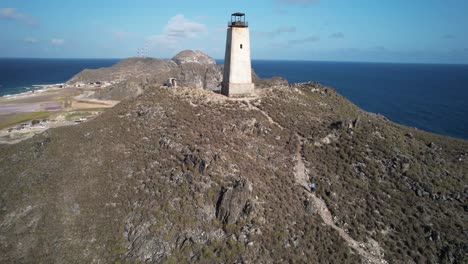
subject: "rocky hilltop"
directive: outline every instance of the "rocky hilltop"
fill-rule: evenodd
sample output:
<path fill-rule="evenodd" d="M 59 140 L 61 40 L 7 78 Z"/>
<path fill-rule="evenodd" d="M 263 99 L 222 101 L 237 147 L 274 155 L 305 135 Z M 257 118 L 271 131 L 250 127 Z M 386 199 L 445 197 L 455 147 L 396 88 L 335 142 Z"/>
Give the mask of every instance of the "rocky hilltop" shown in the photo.
<path fill-rule="evenodd" d="M 111 67 L 92 70 L 85 70 L 76 75 L 66 83 L 69 85 L 75 85 L 83 83 L 109 82 L 113 82 L 113 85 L 106 87 L 92 95 L 91 98 L 103 100 L 119 100 L 140 95 L 148 84 L 155 84 L 164 85 L 169 78 L 176 78 L 178 85 L 186 87 L 192 87 L 210 90 L 219 90 L 223 75 L 223 65 L 217 65 L 214 59 L 199 51 L 186 50 L 179 53 L 169 60 L 165 60 L 152 58 L 131 58 L 123 60 Z M 257 87 L 267 87 L 281 85 L 289 85 L 285 79 L 278 77 L 267 79 L 262 79 L 253 74 L 253 80 Z"/>
<path fill-rule="evenodd" d="M 149 79 L 140 82 L 142 94 L 122 102 L 95 119 L 76 126 L 53 129 L 15 145 L 0 145 L 0 263 L 93 263 L 132 262 L 163 263 L 467 263 L 468 242 L 467 223 L 468 142 L 428 133 L 393 123 L 380 116 L 363 111 L 330 88 L 313 82 L 288 86 L 277 78 L 275 87 L 258 89 L 252 98 L 231 99 L 207 90 L 191 87 L 165 88 Z M 131 59 L 159 67 L 183 74 L 195 63 L 191 59 L 181 63 L 139 59 Z M 106 76 L 128 76 L 124 71 L 113 73 L 111 69 L 102 69 Z M 307 186 L 310 181 L 316 183 L 317 191 L 312 194 Z M 129 60 L 112 67 L 117 70 Z M 216 65 L 204 62 L 206 69 Z M 84 73 L 74 78 L 85 80 Z"/>
<path fill-rule="evenodd" d="M 214 59 L 199 51 L 186 50 L 179 53 L 169 60 L 165 60 L 153 58 L 132 58 L 126 59 L 110 67 L 93 70 L 85 70 L 76 75 L 66 83 L 70 85 L 74 85 L 82 83 L 113 82 L 115 84 L 104 89 L 95 94 L 94 98 L 103 99 L 121 100 L 128 97 L 135 97 L 143 92 L 135 87 L 144 87 L 149 83 L 163 84 L 170 78 L 176 78 L 179 85 L 189 87 L 193 87 L 212 90 L 220 89 L 218 87 L 222 80 L 222 65 L 217 65 Z"/>

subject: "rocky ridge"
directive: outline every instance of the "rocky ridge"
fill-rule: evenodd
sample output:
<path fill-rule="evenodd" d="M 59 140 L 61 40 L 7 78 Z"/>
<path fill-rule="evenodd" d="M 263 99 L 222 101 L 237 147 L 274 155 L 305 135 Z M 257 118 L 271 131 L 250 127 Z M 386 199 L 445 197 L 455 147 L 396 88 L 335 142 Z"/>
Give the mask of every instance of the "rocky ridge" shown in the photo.
<path fill-rule="evenodd" d="M 70 85 L 75 85 L 81 83 L 111 82 L 117 82 L 115 84 L 100 90 L 90 97 L 103 100 L 122 100 L 126 98 L 136 97 L 143 92 L 143 88 L 148 86 L 148 84 L 155 84 L 164 85 L 169 78 L 176 78 L 178 85 L 186 87 L 191 87 L 209 90 L 220 90 L 220 86 L 223 76 L 223 65 L 217 65 L 215 60 L 207 55 L 199 51 L 186 50 L 179 53 L 169 60 L 156 59 L 152 58 L 132 58 L 124 60 L 111 67 L 93 70 L 85 70 L 75 76 L 66 83 Z M 277 77 L 266 79 L 260 78 L 252 71 L 253 83 L 260 88 L 289 85 L 285 78 Z"/>
<path fill-rule="evenodd" d="M 170 78 L 176 78 L 179 85 L 187 87 L 192 87 L 213 90 L 219 89 L 219 85 L 222 81 L 222 77 L 223 65 L 217 65 L 214 59 L 199 51 L 186 50 L 179 53 L 169 60 L 165 60 L 152 58 L 131 58 L 123 60 L 116 64 L 110 67 L 93 70 L 84 70 L 70 79 L 66 84 L 73 85 L 81 83 L 110 82 L 117 83 L 98 91 L 94 97 L 100 99 L 104 99 L 121 100 L 125 98 L 138 96 L 142 93 L 142 89 L 137 89 L 134 87 L 147 87 L 146 83 L 159 84 L 163 84 Z"/>

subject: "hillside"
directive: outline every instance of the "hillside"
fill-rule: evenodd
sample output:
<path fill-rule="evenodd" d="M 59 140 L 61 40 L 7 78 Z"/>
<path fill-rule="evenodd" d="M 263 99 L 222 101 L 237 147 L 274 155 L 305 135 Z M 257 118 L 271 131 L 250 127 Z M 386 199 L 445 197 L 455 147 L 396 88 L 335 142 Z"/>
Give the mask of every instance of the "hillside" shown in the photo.
<path fill-rule="evenodd" d="M 118 262 L 179 263 L 441 263 L 467 263 L 468 241 L 467 224 L 468 142 L 397 125 L 380 116 L 363 111 L 328 87 L 313 83 L 259 89 L 255 97 L 243 99 L 230 99 L 210 91 L 193 88 L 166 89 L 148 80 L 140 96 L 124 101 L 95 119 L 80 125 L 58 128 L 15 145 L 0 145 L 0 263 L 107 263 Z M 310 193 L 306 186 L 309 179 L 317 184 L 317 193 Z"/>
<path fill-rule="evenodd" d="M 159 84 L 162 85 L 170 78 L 176 78 L 179 85 L 189 87 L 195 87 L 204 89 L 215 90 L 219 89 L 218 85 L 222 80 L 222 65 L 217 65 L 214 59 L 199 51 L 186 50 L 179 53 L 169 60 L 165 60 L 153 58 L 133 58 L 125 59 L 110 67 L 92 70 L 85 70 L 79 73 L 70 79 L 66 84 L 73 85 L 81 83 L 112 82 L 116 84 L 104 88 L 93 96 L 92 98 L 108 100 L 121 100 L 125 98 L 138 96 L 142 91 L 135 87 L 145 87 L 147 83 Z"/>
<path fill-rule="evenodd" d="M 186 50 L 176 54 L 171 60 L 166 60 L 151 58 L 131 58 L 123 60 L 111 67 L 92 70 L 85 70 L 79 73 L 70 79 L 66 84 L 73 85 L 81 83 L 113 82 L 114 84 L 104 88 L 93 94 L 90 98 L 104 100 L 121 100 L 138 96 L 143 92 L 143 88 L 148 86 L 148 84 L 157 85 L 164 85 L 169 78 L 176 78 L 179 86 L 190 87 L 194 87 L 209 90 L 219 90 L 223 75 L 223 65 L 217 65 L 214 59 L 199 51 Z M 277 77 L 269 79 L 261 79 L 253 72 L 252 77 L 257 87 L 267 87 L 279 85 L 286 85 L 289 83 L 282 78 Z"/>

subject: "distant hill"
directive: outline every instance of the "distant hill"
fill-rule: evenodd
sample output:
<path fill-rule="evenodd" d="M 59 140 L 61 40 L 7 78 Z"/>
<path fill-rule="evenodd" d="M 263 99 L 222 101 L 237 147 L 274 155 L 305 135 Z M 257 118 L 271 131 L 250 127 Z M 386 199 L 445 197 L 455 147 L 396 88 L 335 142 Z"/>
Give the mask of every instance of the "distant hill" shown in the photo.
<path fill-rule="evenodd" d="M 152 58 L 132 58 L 126 59 L 110 67 L 93 70 L 85 70 L 76 75 L 67 82 L 68 84 L 106 82 L 114 81 L 116 84 L 98 91 L 93 97 L 97 99 L 103 99 L 120 100 L 141 94 L 142 90 L 141 87 L 146 87 L 148 83 L 163 85 L 169 78 L 176 78 L 179 86 L 200 88 L 210 90 L 219 90 L 223 75 L 223 65 L 217 65 L 214 59 L 199 51 L 186 50 L 179 53 L 169 60 L 165 60 Z M 287 85 L 287 81 L 278 77 L 270 79 L 260 79 L 253 72 L 253 79 L 257 86 L 262 87 L 267 87 L 273 85 Z"/>
<path fill-rule="evenodd" d="M 176 78 L 179 85 L 183 86 L 200 88 L 212 90 L 219 89 L 218 85 L 222 80 L 222 66 L 215 63 L 214 59 L 199 51 L 186 50 L 179 53 L 170 60 L 166 60 L 151 58 L 132 58 L 126 59 L 110 67 L 93 70 L 84 70 L 70 79 L 67 83 L 71 85 L 80 83 L 108 82 L 112 81 L 117 83 L 115 85 L 105 88 L 96 94 L 96 98 L 103 99 L 107 99 L 120 100 L 127 97 L 131 97 L 140 94 L 141 90 L 131 89 L 136 85 L 143 86 L 144 83 L 158 83 L 162 85 L 170 78 Z"/>
<path fill-rule="evenodd" d="M 149 79 L 139 86 L 136 82 L 133 86 L 143 92 L 140 96 L 127 99 L 98 117 L 83 124 L 53 129 L 15 145 L 0 145 L 0 263 L 401 263 L 467 263 L 468 142 L 425 132 L 393 123 L 381 116 L 363 111 L 332 89 L 313 82 L 288 86 L 277 78 L 269 89 L 263 85 L 252 98 L 233 99 L 199 88 L 183 87 L 168 89 Z M 171 73 L 198 74 L 198 70 L 191 71 L 192 62 L 178 64 L 151 59 L 130 59 L 115 65 L 116 73 L 109 69 L 98 70 L 104 76 L 133 76 L 120 69 L 145 69 L 149 75 L 154 74 L 145 65 L 173 68 Z M 314 194 L 309 191 L 310 181 L 318 186 Z M 204 63 L 207 69 L 215 65 Z"/>
<path fill-rule="evenodd" d="M 141 78 L 153 76 L 156 73 L 161 73 L 168 72 L 177 66 L 161 59 L 149 58 L 130 58 L 121 61 L 110 67 L 90 70 L 88 69 L 84 70 L 73 77 L 67 82 L 68 84 L 101 82 L 108 81 L 114 81 L 118 82 L 127 80 L 131 78 Z"/>

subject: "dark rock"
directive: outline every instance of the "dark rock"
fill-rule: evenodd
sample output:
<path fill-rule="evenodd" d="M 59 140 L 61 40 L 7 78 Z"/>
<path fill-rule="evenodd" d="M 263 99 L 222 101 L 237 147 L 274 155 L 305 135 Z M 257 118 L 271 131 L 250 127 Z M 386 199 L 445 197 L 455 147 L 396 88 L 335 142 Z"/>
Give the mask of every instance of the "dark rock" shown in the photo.
<path fill-rule="evenodd" d="M 361 119 L 357 118 L 355 119 L 349 119 L 342 121 L 341 120 L 339 121 L 334 122 L 329 126 L 331 130 L 332 129 L 336 130 L 345 129 L 354 129 L 358 124 L 360 120 Z"/>
<path fill-rule="evenodd" d="M 337 121 L 333 123 L 330 126 L 331 129 L 335 129 L 338 130 L 342 128 L 343 128 L 344 124 L 343 121 Z"/>
<path fill-rule="evenodd" d="M 219 200 L 216 214 L 218 219 L 225 224 L 231 224 L 236 223 L 244 209 L 251 192 L 249 184 L 246 180 L 242 179 L 235 182 L 234 186 L 224 189 L 221 195 Z"/>
<path fill-rule="evenodd" d="M 306 214 L 311 215 L 315 214 L 316 213 L 316 209 L 313 203 L 308 199 L 304 201 L 304 206 L 306 213 Z"/>
<path fill-rule="evenodd" d="M 433 142 L 430 142 L 427 146 L 432 149 L 436 150 L 437 149 L 437 145 Z"/>
<path fill-rule="evenodd" d="M 209 162 L 202 158 L 197 155 L 199 154 L 193 153 L 189 154 L 186 154 L 185 153 L 183 162 L 187 165 L 192 167 L 196 169 L 202 174 L 204 174 L 209 165 Z"/>
<path fill-rule="evenodd" d="M 137 224 L 133 223 L 133 221 L 127 221 L 125 226 L 124 235 L 127 240 L 127 247 L 128 249 L 127 256 L 143 261 L 158 262 L 172 250 L 168 242 L 165 241 L 160 238 L 156 237 L 151 233 L 149 229 L 150 223 L 146 222 L 141 222 Z"/>
<path fill-rule="evenodd" d="M 397 154 L 392 160 L 393 167 L 400 170 L 402 174 L 404 174 L 410 169 L 411 165 L 411 158 L 408 156 L 403 155 L 401 154 Z"/>

